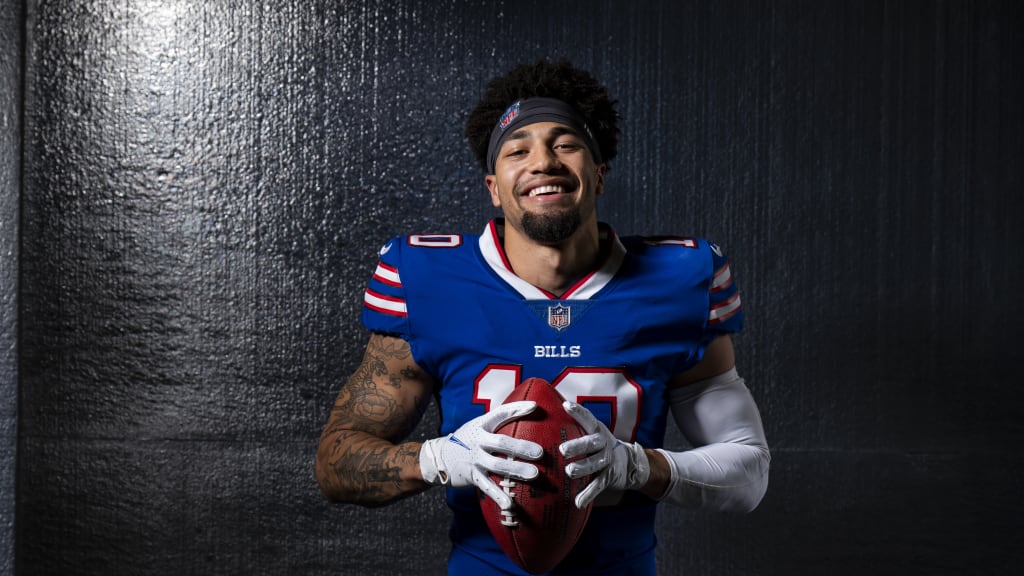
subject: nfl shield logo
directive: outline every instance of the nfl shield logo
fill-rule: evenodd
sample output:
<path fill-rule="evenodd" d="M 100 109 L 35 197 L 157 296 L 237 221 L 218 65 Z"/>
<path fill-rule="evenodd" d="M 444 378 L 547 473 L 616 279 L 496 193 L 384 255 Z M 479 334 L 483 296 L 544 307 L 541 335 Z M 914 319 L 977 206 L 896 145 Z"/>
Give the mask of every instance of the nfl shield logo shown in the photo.
<path fill-rule="evenodd" d="M 571 308 L 560 304 L 548 307 L 548 322 L 551 327 L 560 331 L 568 327 L 571 322 Z"/>
<path fill-rule="evenodd" d="M 518 101 L 508 107 L 500 119 L 499 122 L 500 128 L 504 131 L 514 119 L 518 116 L 520 107 L 520 102 Z"/>

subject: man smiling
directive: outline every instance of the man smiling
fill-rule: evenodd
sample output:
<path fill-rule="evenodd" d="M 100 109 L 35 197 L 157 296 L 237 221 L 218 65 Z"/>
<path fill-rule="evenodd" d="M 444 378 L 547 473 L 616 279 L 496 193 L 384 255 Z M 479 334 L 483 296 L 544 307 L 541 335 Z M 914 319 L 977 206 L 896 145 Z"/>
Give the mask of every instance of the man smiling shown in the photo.
<path fill-rule="evenodd" d="M 619 116 L 605 88 L 588 73 L 565 62 L 520 65 L 491 83 L 467 121 L 466 135 L 480 165 L 493 204 L 503 212 L 479 234 L 413 235 L 388 241 L 364 296 L 363 322 L 371 333 L 363 361 L 341 390 L 322 433 L 317 456 L 317 479 L 329 499 L 377 506 L 444 484 L 453 514 L 449 574 L 526 574 L 504 555 L 482 519 L 477 490 L 507 509 L 516 504 L 487 476 L 491 472 L 528 482 L 538 474 L 531 463 L 543 453 L 537 444 L 493 433 L 502 423 L 532 412 L 531 402 L 502 403 L 520 381 L 534 376 L 548 380 L 567 400 L 565 408 L 589 434 L 558 447 L 567 458 L 582 457 L 565 469 L 572 478 L 594 475 L 574 504 L 595 506 L 579 542 L 552 574 L 655 574 L 654 518 L 657 502 L 743 513 L 756 507 L 766 491 L 770 457 L 757 406 L 736 370 L 730 334 L 742 329 L 742 304 L 732 269 L 719 247 L 703 239 L 683 236 L 620 237 L 597 217 L 596 198 L 605 191 L 605 175 L 617 152 Z M 403 441 L 434 397 L 441 413 L 440 437 L 421 443 Z M 686 451 L 663 450 L 666 419 L 670 413 L 694 448 Z"/>

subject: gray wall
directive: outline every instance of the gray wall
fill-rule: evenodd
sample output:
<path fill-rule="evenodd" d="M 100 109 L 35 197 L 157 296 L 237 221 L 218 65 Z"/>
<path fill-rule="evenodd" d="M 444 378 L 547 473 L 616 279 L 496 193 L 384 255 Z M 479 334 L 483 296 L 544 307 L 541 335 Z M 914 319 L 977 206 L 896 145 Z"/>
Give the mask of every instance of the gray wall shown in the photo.
<path fill-rule="evenodd" d="M 490 76 L 520 61 L 565 56 L 597 73 L 617 94 L 627 123 L 600 211 L 619 231 L 702 235 L 726 246 L 743 290 L 749 330 L 737 340 L 739 363 L 762 409 L 774 456 L 770 491 L 756 513 L 739 517 L 665 509 L 659 517 L 663 574 L 805 574 L 1006 573 L 1024 559 L 1018 550 L 1022 462 L 1019 385 L 1022 269 L 1022 17 L 1018 2 L 734 1 L 719 2 L 503 1 L 372 2 L 28 0 L 26 7 L 24 100 L 18 101 L 20 66 L 5 64 L 4 114 L 24 104 L 24 138 L 3 141 L 3 316 L 0 481 L 17 473 L 16 574 L 360 574 L 443 572 L 448 516 L 438 491 L 378 511 L 326 504 L 316 490 L 312 465 L 317 436 L 339 385 L 358 362 L 366 335 L 358 324 L 361 295 L 381 242 L 396 233 L 478 231 L 493 212 L 460 133 L 465 114 Z M 14 233 L 19 156 L 23 158 L 20 248 Z M 21 17 L 3 21 L 4 38 L 19 38 Z M 20 394 L 17 460 L 13 448 L 15 393 Z M 438 420 L 432 412 L 414 436 L 432 436 Z M 0 543 L 10 549 L 12 530 L 5 511 Z"/>
<path fill-rule="evenodd" d="M 15 476 L 16 471 L 18 390 L 17 383 L 17 339 L 19 199 L 21 184 L 21 145 L 23 37 L 24 12 L 22 2 L 6 1 L 0 15 L 0 46 L 4 47 L 0 55 L 0 575 L 13 574 L 14 567 Z"/>

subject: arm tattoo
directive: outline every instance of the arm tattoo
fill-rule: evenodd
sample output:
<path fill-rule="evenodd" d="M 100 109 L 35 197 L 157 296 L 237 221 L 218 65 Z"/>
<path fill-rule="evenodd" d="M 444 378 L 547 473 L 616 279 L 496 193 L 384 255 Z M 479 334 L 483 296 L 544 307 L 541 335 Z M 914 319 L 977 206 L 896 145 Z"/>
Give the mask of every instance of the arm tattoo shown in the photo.
<path fill-rule="evenodd" d="M 361 445 L 359 440 L 355 439 L 349 449 L 342 453 L 332 465 L 345 491 L 354 495 L 353 501 L 369 504 L 385 504 L 402 496 L 401 461 L 410 458 L 418 458 L 418 450 L 403 445 L 398 447 L 384 446 L 376 447 Z M 335 442 L 347 444 L 346 434 L 342 434 Z"/>
<path fill-rule="evenodd" d="M 369 505 L 384 504 L 412 493 L 409 486 L 403 486 L 402 470 L 418 460 L 418 445 L 393 444 L 410 433 L 429 405 L 430 395 L 423 393 L 411 398 L 413 409 L 402 405 L 399 392 L 405 381 L 426 381 L 430 378 L 414 364 L 408 343 L 395 339 L 371 338 L 362 362 L 345 385 L 332 411 L 331 417 L 321 436 L 321 451 L 326 460 L 320 464 L 329 467 L 322 480 L 335 493 L 344 495 L 344 499 Z M 405 365 L 398 374 L 389 369 L 396 360 Z"/>
<path fill-rule="evenodd" d="M 411 427 L 411 423 L 403 422 L 406 418 L 396 400 L 390 395 L 380 390 L 378 381 L 386 382 L 387 387 L 401 388 L 401 378 L 390 374 L 386 363 L 389 358 L 409 358 L 408 345 L 404 351 L 394 345 L 382 345 L 372 338 L 363 361 L 346 384 L 348 394 L 346 402 L 335 406 L 334 410 L 349 427 L 359 429 L 383 438 L 392 438 L 397 435 L 404 435 Z"/>

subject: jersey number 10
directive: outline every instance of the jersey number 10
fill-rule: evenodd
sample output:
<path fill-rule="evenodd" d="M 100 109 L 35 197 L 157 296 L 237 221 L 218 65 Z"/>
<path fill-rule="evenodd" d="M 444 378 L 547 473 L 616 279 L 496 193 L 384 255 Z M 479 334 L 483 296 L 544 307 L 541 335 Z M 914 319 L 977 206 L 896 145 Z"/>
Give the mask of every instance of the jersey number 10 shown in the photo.
<path fill-rule="evenodd" d="M 642 388 L 628 376 L 622 368 L 566 367 L 551 384 L 566 399 L 586 406 L 592 410 L 599 419 L 603 420 L 615 437 L 624 441 L 635 442 L 642 401 Z M 522 367 L 517 365 L 489 364 L 476 379 L 473 402 L 484 406 L 485 412 L 502 403 L 522 379 Z M 607 410 L 600 410 L 602 404 Z"/>

